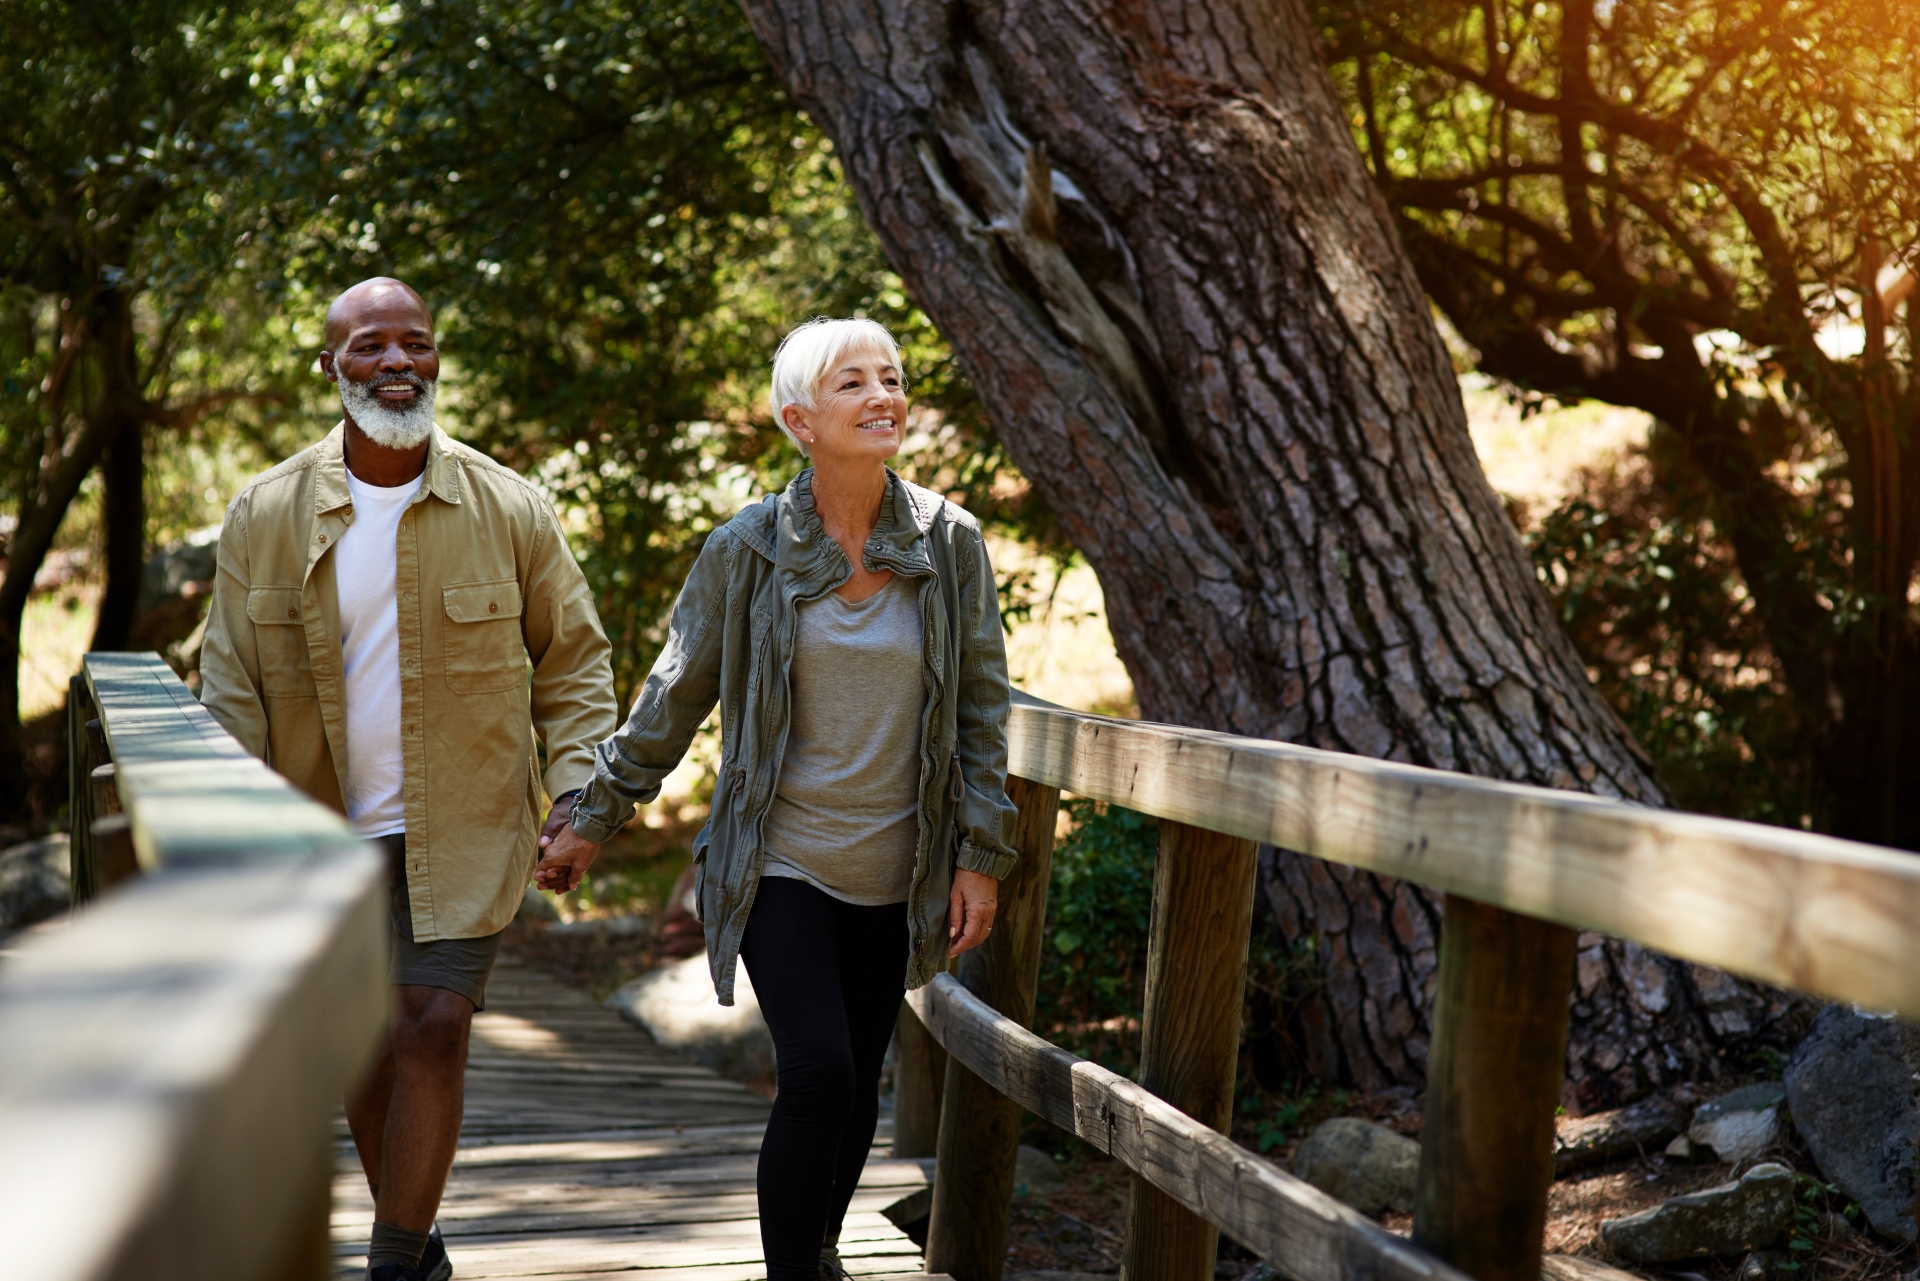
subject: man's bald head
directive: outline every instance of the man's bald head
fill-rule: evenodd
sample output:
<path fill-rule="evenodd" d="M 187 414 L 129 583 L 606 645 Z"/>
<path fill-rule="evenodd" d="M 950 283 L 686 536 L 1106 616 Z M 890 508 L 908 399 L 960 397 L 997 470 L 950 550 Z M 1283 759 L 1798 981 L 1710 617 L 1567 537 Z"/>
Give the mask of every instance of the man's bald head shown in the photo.
<path fill-rule="evenodd" d="M 430 310 L 422 297 L 404 282 L 390 277 L 374 277 L 359 283 L 342 292 L 329 306 L 324 322 L 323 339 L 326 351 L 337 352 L 355 329 L 370 323 L 399 321 L 404 326 L 410 321 L 432 336 L 432 318 Z"/>

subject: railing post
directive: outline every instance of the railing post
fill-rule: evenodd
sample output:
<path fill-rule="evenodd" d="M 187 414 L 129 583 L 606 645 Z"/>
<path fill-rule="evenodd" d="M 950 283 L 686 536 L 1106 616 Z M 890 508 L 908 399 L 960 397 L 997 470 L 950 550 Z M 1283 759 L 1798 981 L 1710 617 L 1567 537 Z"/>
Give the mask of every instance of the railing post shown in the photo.
<path fill-rule="evenodd" d="M 958 1281 L 998 1281 L 1003 1263 L 1010 1218 L 1021 1109 L 954 1060 L 946 1068 L 938 1137 L 938 1154 L 926 1256 L 928 1272 L 949 1274 Z M 1020 812 L 1011 841 L 1020 858 L 1014 871 L 1000 886 L 995 928 L 986 943 L 960 958 L 957 978 L 990 1006 L 1027 1027 L 1032 1023 L 1060 790 L 1017 778 L 1008 778 L 1008 795 Z"/>
<path fill-rule="evenodd" d="M 1160 825 L 1147 965 L 1140 1085 L 1197 1120 L 1224 1134 L 1230 1127 L 1255 882 L 1256 842 L 1162 819 Z M 1132 1181 L 1121 1275 L 1123 1281 L 1204 1281 L 1214 1276 L 1219 1231 L 1135 1174 Z"/>
<path fill-rule="evenodd" d="M 897 1019 L 894 1073 L 894 1135 L 892 1153 L 895 1158 L 922 1158 L 936 1155 L 942 1094 L 947 1063 L 946 1052 L 927 1030 L 909 1006 L 903 1003 Z"/>
<path fill-rule="evenodd" d="M 67 762 L 69 789 L 69 818 L 70 896 L 73 904 L 82 903 L 93 895 L 92 825 L 93 821 L 90 746 L 88 723 L 96 718 L 85 674 L 77 674 L 70 678 L 67 705 Z"/>
<path fill-rule="evenodd" d="M 1576 933 L 1572 930 L 1451 894 L 1446 898 L 1423 1124 L 1413 1241 L 1480 1281 L 1535 1281 L 1539 1279 L 1547 1195 L 1553 1176 L 1554 1119 L 1563 1079 Z"/>

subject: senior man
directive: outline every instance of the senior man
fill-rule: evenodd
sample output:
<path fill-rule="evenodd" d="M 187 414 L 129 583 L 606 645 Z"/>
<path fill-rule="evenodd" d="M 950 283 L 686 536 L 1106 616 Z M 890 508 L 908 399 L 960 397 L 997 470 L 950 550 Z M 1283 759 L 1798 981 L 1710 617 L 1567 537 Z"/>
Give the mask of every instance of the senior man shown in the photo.
<path fill-rule="evenodd" d="M 328 309 L 320 368 L 338 387 L 345 418 L 326 438 L 252 481 L 228 508 L 202 659 L 203 703 L 239 741 L 313 797 L 342 811 L 360 834 L 384 845 L 390 858 L 393 1000 L 388 1039 L 366 1081 L 348 1101 L 348 1120 L 377 1206 L 367 1265 L 372 1281 L 444 1281 L 452 1268 L 433 1222 L 457 1146 L 471 1015 L 480 1008 L 502 933 L 519 906 L 537 859 L 542 788 L 555 799 L 545 829 L 557 832 L 594 767 L 593 745 L 615 727 L 609 647 L 585 584 L 547 501 L 528 481 L 436 429 L 433 412 L 439 365 L 430 311 L 417 293 L 397 280 L 376 277 L 345 291 Z M 534 753 L 536 733 L 548 749 L 544 779 Z"/>

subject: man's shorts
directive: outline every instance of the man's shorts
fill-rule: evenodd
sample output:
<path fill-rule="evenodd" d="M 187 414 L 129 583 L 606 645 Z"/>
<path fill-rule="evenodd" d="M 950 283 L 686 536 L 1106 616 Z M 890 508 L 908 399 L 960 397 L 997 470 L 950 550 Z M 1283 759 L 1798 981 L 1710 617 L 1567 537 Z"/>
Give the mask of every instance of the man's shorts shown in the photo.
<path fill-rule="evenodd" d="M 399 833 L 376 838 L 387 850 L 389 863 L 392 951 L 391 982 L 396 985 L 420 985 L 446 989 L 468 998 L 477 1010 L 483 1010 L 486 985 L 497 956 L 504 931 L 481 937 L 416 943 L 412 937 L 410 900 L 405 868 L 405 833 Z"/>

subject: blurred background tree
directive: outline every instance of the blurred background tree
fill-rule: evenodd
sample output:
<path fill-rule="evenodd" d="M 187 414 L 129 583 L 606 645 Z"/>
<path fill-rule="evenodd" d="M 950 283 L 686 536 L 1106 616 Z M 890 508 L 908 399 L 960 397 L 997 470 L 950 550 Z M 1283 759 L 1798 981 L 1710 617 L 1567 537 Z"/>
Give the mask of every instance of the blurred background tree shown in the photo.
<path fill-rule="evenodd" d="M 204 439 L 216 417 L 220 434 L 248 433 L 264 407 L 284 398 L 291 363 L 278 357 L 274 291 L 255 273 L 256 237 L 273 230 L 276 179 L 265 181 L 249 142 L 259 77 L 295 34 L 291 14 L 271 8 L 242 12 L 207 3 L 71 4 L 23 0 L 0 9 L 0 44 L 9 60 L 0 84 L 0 363 L 0 486 L 6 566 L 0 601 L 0 808 L 18 814 L 26 793 L 17 673 L 23 609 L 71 506 L 96 468 L 105 581 L 91 647 L 124 649 L 131 641 L 151 522 L 146 495 L 150 457 Z"/>
<path fill-rule="evenodd" d="M 1920 472 L 1912 437 L 1920 396 L 1913 374 L 1920 309 L 1910 304 L 1920 196 L 1920 81 L 1911 13 L 1879 0 L 1706 3 L 1687 0 L 1464 1 L 1409 7 L 1326 0 L 1318 8 L 1327 57 L 1359 143 L 1428 293 L 1479 367 L 1529 406 L 1591 398 L 1646 411 L 1657 422 L 1649 446 L 1545 516 L 1523 521 L 1539 566 L 1587 663 L 1683 805 L 1920 848 L 1920 762 L 1914 571 L 1920 544 Z"/>

